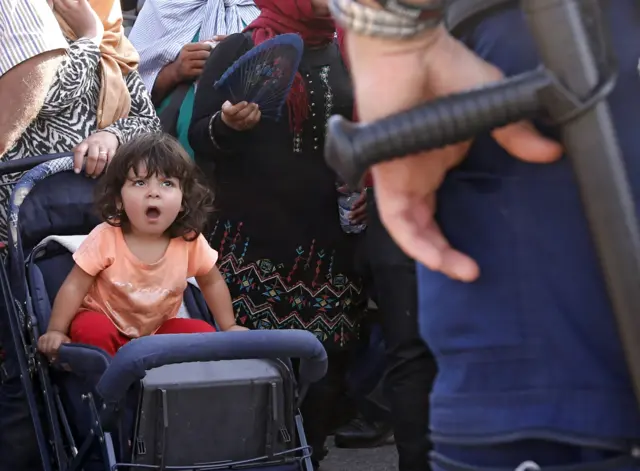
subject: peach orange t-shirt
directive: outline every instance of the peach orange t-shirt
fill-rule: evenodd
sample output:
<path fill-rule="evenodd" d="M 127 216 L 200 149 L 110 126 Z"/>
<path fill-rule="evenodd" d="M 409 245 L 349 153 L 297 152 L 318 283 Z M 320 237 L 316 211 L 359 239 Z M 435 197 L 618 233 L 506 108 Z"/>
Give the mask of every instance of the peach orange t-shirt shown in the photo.
<path fill-rule="evenodd" d="M 142 263 L 128 248 L 121 229 L 104 223 L 96 227 L 87 237 L 74 254 L 75 263 L 88 274 L 95 277 L 95 281 L 83 301 L 81 309 L 104 313 L 110 318 L 119 331 L 131 339 L 154 333 L 166 320 L 176 317 L 183 300 L 183 293 L 187 286 L 187 278 L 207 275 L 217 262 L 217 252 L 211 248 L 201 234 L 196 240 L 189 242 L 181 238 L 172 238 L 163 257 L 153 264 Z"/>

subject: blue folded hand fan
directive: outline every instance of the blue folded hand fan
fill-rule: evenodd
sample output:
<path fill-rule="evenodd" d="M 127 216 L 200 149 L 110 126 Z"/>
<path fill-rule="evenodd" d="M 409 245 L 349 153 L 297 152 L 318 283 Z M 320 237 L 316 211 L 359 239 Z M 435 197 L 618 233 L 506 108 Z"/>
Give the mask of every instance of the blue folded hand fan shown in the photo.
<path fill-rule="evenodd" d="M 216 89 L 226 91 L 229 97 L 229 101 L 235 104 L 244 101 L 257 104 L 261 111 L 262 118 L 278 120 L 298 69 L 303 52 L 303 42 L 298 34 L 282 34 L 260 44 L 243 55 L 231 65 L 214 85 Z"/>

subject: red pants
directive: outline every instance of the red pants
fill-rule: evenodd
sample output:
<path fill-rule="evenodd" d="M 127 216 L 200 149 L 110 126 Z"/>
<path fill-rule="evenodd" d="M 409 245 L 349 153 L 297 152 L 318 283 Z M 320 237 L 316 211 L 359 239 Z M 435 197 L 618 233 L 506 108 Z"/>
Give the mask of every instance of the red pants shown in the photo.
<path fill-rule="evenodd" d="M 70 325 L 70 338 L 73 343 L 80 343 L 99 347 L 112 356 L 123 346 L 128 343 L 131 339 L 120 332 L 105 314 L 89 311 L 80 311 Z M 203 320 L 183 318 L 173 318 L 164 322 L 155 334 L 201 333 L 215 332 L 215 328 Z"/>

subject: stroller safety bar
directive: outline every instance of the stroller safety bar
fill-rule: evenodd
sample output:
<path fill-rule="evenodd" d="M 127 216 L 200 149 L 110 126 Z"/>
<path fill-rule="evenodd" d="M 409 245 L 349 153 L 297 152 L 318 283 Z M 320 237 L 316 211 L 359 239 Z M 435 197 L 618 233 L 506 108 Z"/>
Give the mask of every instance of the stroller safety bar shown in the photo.
<path fill-rule="evenodd" d="M 57 358 L 54 365 L 60 367 L 73 371 L 78 376 L 92 379 L 94 384 L 98 382 L 102 375 L 110 365 L 111 359 L 109 355 L 102 349 L 90 345 L 80 344 L 63 344 L 59 349 Z"/>
<path fill-rule="evenodd" d="M 317 381 L 323 377 L 327 370 L 327 354 L 319 340 L 310 332 L 299 330 L 267 331 L 258 330 L 242 332 L 226 332 L 148 336 L 134 340 L 123 346 L 113 358 L 97 385 L 97 391 L 106 403 L 115 403 L 121 400 L 132 385 L 145 377 L 148 370 L 165 365 L 189 362 L 242 359 L 259 359 L 300 358 L 300 383 L 307 384 Z M 61 357 L 66 346 L 60 352 Z"/>

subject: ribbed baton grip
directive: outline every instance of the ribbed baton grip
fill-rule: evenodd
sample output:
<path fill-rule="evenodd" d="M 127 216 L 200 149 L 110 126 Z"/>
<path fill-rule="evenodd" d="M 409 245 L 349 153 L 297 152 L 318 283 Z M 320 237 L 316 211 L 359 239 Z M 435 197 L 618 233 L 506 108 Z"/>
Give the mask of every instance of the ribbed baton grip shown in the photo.
<path fill-rule="evenodd" d="M 549 78 L 544 71 L 536 70 L 481 88 L 435 100 L 412 109 L 369 124 L 354 124 L 339 116 L 332 117 L 329 121 L 329 130 L 325 151 L 325 160 L 351 187 L 356 188 L 367 169 L 374 164 L 419 152 L 435 149 L 467 140 L 482 132 L 535 116 L 541 110 L 539 92 L 549 84 Z"/>

